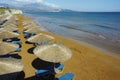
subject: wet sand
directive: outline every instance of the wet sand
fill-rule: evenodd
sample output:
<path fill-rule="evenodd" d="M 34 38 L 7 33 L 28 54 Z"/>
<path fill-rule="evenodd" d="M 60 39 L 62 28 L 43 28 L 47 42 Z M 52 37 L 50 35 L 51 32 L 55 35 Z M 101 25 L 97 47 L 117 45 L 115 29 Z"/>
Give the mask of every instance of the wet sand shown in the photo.
<path fill-rule="evenodd" d="M 45 32 L 41 32 L 44 33 L 45 33 L 55 37 L 55 41 L 54 39 L 53 43 L 62 42 L 62 44 L 63 44 L 68 47 L 72 50 L 73 54 L 72 58 L 70 60 L 63 63 L 65 65 L 65 69 L 64 69 L 63 73 L 56 75 L 58 76 L 67 72 L 71 72 L 75 74 L 75 79 L 73 80 L 120 80 L 120 56 L 119 56 L 112 54 L 107 54 L 106 52 L 98 50 L 97 48 L 87 45 L 70 40 L 59 36 L 51 33 Z M 38 70 L 33 66 L 32 62 L 38 58 L 28 50 L 34 46 L 31 44 L 27 44 L 25 43 L 26 39 L 24 38 L 22 33 L 23 27 L 22 22 L 27 19 L 24 19 L 24 16 L 20 15 L 18 15 L 19 20 L 18 22 L 19 26 L 20 38 L 21 39 L 23 44 L 22 45 L 22 51 L 18 53 L 22 58 L 22 59 L 24 66 L 24 70 L 23 70 L 25 74 L 25 78 L 29 79 L 35 75 L 35 71 Z M 36 65 L 38 65 L 37 63 Z"/>

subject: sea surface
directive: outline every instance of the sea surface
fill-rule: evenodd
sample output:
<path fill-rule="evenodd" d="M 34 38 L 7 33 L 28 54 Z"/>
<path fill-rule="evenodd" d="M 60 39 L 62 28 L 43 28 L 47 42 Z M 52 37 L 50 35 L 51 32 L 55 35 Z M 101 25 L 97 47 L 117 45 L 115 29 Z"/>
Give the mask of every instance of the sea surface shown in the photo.
<path fill-rule="evenodd" d="M 120 54 L 120 13 L 118 12 L 25 12 L 25 15 L 34 17 L 36 22 L 40 24 L 40 27 L 42 30 L 49 31 L 58 35 L 72 39 L 77 41 L 80 42 L 86 43 L 99 48 L 100 49 L 111 52 L 112 53 Z"/>

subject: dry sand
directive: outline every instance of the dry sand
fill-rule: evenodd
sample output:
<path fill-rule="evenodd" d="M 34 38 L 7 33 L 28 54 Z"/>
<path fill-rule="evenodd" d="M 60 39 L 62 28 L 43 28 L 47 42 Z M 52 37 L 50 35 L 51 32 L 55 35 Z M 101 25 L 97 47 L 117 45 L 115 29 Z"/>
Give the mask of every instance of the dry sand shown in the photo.
<path fill-rule="evenodd" d="M 65 64 L 65 68 L 63 72 L 64 73 L 58 74 L 60 75 L 67 72 L 71 72 L 75 74 L 75 80 L 120 80 L 120 56 L 115 55 L 113 54 L 109 54 L 103 51 L 101 51 L 96 48 L 80 43 L 67 39 L 64 38 L 51 33 L 45 32 L 41 32 L 44 33 L 51 35 L 55 37 L 55 41 L 52 42 L 61 42 L 72 50 L 73 54 L 72 58 L 64 63 Z M 31 44 L 27 44 L 25 43 L 26 39 L 24 38 L 22 33 L 23 27 L 22 22 L 28 19 L 23 19 L 25 18 L 21 15 L 18 15 L 18 16 L 20 20 L 18 21 L 19 27 L 20 37 L 23 43 L 22 46 L 22 50 L 19 54 L 22 58 L 22 60 L 24 64 L 24 68 L 25 78 L 29 78 L 35 75 L 35 73 L 36 69 L 32 66 L 32 62 L 37 58 L 34 54 L 30 54 L 28 51 L 28 49 L 32 48 L 34 46 Z M 40 63 L 39 65 L 41 65 Z"/>

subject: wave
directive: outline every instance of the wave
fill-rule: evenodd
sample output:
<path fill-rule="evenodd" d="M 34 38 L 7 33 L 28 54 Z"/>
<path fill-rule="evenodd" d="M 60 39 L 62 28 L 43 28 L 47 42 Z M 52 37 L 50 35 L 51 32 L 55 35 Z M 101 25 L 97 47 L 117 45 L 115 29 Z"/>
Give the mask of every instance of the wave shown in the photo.
<path fill-rule="evenodd" d="M 99 35 L 97 33 L 93 32 L 92 32 L 78 28 L 75 26 L 62 25 L 58 25 L 61 27 L 64 27 L 65 28 L 77 30 L 88 33 L 94 34 L 95 35 Z"/>
<path fill-rule="evenodd" d="M 106 39 L 108 38 L 100 34 L 93 32 L 92 32 L 85 30 L 79 28 L 79 29 L 75 27 L 77 26 L 73 26 L 63 25 L 59 25 L 59 26 L 70 29 L 79 30 L 79 31 L 91 34 L 96 35 L 96 37 L 103 38 L 101 39 Z"/>
<path fill-rule="evenodd" d="M 102 35 L 99 35 L 97 36 L 103 39 L 108 39 L 106 37 Z"/>
<path fill-rule="evenodd" d="M 96 26 L 101 28 L 112 29 L 110 30 L 120 31 L 119 29 L 113 28 L 109 26 L 96 24 L 92 24 L 90 25 Z"/>

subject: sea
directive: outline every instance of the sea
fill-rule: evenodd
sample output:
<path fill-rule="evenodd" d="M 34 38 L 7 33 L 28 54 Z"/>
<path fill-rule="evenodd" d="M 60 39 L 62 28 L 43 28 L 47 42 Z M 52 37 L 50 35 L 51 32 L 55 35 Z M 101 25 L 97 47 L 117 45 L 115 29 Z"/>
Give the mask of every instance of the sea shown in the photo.
<path fill-rule="evenodd" d="M 88 44 L 102 50 L 106 51 L 110 53 L 116 54 L 120 54 L 120 12 L 25 12 L 24 14 L 28 16 L 30 16 L 34 17 L 35 21 L 40 25 L 41 30 L 48 31 L 61 36 L 71 39 L 84 44 Z"/>

